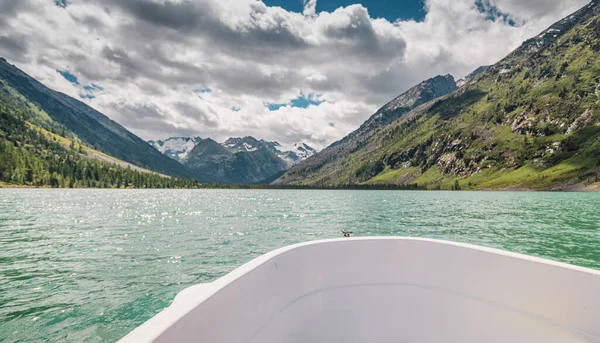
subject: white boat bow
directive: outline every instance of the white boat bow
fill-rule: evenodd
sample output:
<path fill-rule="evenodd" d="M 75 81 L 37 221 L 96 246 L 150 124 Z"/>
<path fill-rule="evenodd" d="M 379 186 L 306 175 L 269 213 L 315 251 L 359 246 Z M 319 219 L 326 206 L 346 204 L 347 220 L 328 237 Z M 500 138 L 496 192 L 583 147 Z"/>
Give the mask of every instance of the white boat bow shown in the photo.
<path fill-rule="evenodd" d="M 120 343 L 177 342 L 231 343 L 240 342 L 358 342 L 600 342 L 600 271 L 593 270 L 533 257 L 465 244 L 428 239 L 386 238 L 357 238 L 319 241 L 299 244 L 273 251 L 257 258 L 211 283 L 193 286 L 182 291 L 170 306 L 120 340 Z"/>

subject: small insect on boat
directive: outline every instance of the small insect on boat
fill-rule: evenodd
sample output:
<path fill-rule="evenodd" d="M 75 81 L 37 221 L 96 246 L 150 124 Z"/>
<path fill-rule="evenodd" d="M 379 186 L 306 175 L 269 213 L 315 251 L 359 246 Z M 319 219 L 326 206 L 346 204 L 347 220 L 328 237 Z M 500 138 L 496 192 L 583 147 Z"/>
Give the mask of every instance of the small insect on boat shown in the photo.
<path fill-rule="evenodd" d="M 529 342 L 557 343 L 582 342 L 600 342 L 600 271 L 472 245 L 425 239 L 401 238 L 345 238 L 299 244 L 270 252 L 242 266 L 214 282 L 190 287 L 178 294 L 171 306 L 149 320 L 122 339 L 120 343 L 173 342 L 235 343 L 242 342 Z"/>

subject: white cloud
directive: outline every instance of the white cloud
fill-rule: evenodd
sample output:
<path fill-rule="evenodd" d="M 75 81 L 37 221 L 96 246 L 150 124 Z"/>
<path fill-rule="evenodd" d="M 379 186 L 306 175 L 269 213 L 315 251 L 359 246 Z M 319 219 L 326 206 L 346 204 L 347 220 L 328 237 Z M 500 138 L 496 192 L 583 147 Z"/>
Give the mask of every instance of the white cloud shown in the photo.
<path fill-rule="evenodd" d="M 312 16 L 316 15 L 316 10 L 317 0 L 304 0 L 304 9 L 303 14 L 306 16 Z"/>
<path fill-rule="evenodd" d="M 55 6 L 52 0 L 3 0 L 0 7 L 0 54 L 49 86 L 75 97 L 82 93 L 81 87 L 93 83 L 103 88 L 102 92 L 94 92 L 95 98 L 83 100 L 146 139 L 164 138 L 170 135 L 197 135 L 223 140 L 230 136 L 252 136 L 289 143 L 303 140 L 320 148 L 342 137 L 357 127 L 381 105 L 420 81 L 438 74 L 452 74 L 459 78 L 481 65 L 494 63 L 529 38 L 585 4 L 586 0 L 563 1 L 559 0 L 478 0 L 486 8 L 494 8 L 518 24 L 512 27 L 503 17 L 492 20 L 475 5 L 475 0 L 426 0 L 427 15 L 422 22 L 373 19 L 363 5 L 346 6 L 331 12 L 316 12 L 316 0 L 305 0 L 303 13 L 294 13 L 253 0 L 211 0 L 177 1 L 155 0 L 72 0 L 66 8 Z M 301 94 L 317 94 L 326 102 L 306 108 L 284 107 L 270 112 L 264 103 L 287 103 Z M 77 76 L 81 84 L 78 88 L 65 80 L 56 70 L 68 70 Z M 199 89 L 211 89 L 204 92 L 194 92 Z"/>

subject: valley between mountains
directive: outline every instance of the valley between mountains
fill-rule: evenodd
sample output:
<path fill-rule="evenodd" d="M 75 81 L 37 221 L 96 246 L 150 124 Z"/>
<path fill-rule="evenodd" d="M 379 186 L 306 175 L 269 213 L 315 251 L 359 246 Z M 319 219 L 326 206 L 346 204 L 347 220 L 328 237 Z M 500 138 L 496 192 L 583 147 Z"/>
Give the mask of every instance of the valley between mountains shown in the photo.
<path fill-rule="evenodd" d="M 595 0 L 578 11 L 561 20 L 529 40 L 496 64 L 479 68 L 458 81 L 451 75 L 442 75 L 423 81 L 383 106 L 356 130 L 319 152 L 301 141 L 289 146 L 248 136 L 218 142 L 208 137 L 173 137 L 162 140 L 144 141 L 119 124 L 80 101 L 48 88 L 2 58 L 0 64 L 0 186 L 150 188 L 193 188 L 208 184 L 272 184 L 277 187 L 376 187 L 391 186 L 423 189 L 486 190 L 506 189 L 521 190 L 573 190 L 598 191 L 600 181 L 600 3 Z"/>
<path fill-rule="evenodd" d="M 270 142 L 249 137 L 239 138 L 230 138 L 221 144 L 209 138 L 205 139 L 198 137 L 172 137 L 162 141 L 149 141 L 155 148 L 164 154 L 178 161 L 195 173 L 200 178 L 215 183 L 244 184 L 269 183 L 271 179 L 280 175 L 292 166 L 301 162 L 315 154 L 316 150 L 304 143 L 298 143 L 286 148 L 277 142 Z"/>

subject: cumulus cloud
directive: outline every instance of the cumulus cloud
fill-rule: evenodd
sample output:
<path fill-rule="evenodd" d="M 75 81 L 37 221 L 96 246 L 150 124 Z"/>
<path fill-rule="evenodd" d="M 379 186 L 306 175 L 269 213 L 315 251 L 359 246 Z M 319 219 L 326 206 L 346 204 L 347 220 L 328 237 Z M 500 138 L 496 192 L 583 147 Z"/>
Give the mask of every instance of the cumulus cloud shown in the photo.
<path fill-rule="evenodd" d="M 303 14 L 306 16 L 312 16 L 316 15 L 316 5 L 317 1 L 315 0 L 304 0 L 304 7 Z"/>
<path fill-rule="evenodd" d="M 459 78 L 481 65 L 494 63 L 529 38 L 585 4 L 588 0 L 425 0 L 426 15 L 423 21 L 390 21 L 371 18 L 367 8 L 359 4 L 339 8 L 332 12 L 317 12 L 317 0 L 304 0 L 303 13 L 293 13 L 279 7 L 270 7 L 257 0 L 73 0 L 64 3 L 44 0 L 2 0 L 0 4 L 0 54 L 49 86 L 82 100 L 146 139 L 159 139 L 174 135 L 198 135 L 223 140 L 230 136 L 250 135 L 287 144 L 302 141 L 322 148 L 355 129 L 379 107 L 418 82 L 438 74 L 452 74 Z M 293 107 L 290 102 L 303 94 L 313 94 L 324 102 L 310 103 L 303 107 Z M 69 82 L 57 71 L 67 71 L 78 78 L 79 85 Z M 268 104 L 291 104 L 270 110 Z"/>

